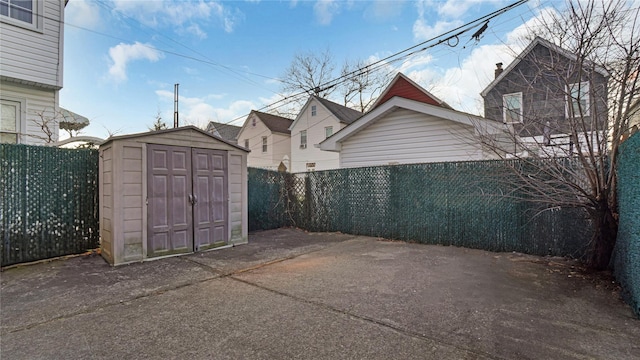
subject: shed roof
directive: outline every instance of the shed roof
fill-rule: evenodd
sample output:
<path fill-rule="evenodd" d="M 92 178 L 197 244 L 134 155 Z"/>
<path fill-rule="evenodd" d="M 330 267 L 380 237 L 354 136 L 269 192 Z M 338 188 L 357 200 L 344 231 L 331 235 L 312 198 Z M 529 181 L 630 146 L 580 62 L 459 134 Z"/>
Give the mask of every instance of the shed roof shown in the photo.
<path fill-rule="evenodd" d="M 184 132 L 189 131 L 201 134 L 213 140 L 218 141 L 233 147 L 234 148 L 247 152 L 251 151 L 232 142 L 211 134 L 201 129 L 191 125 L 188 126 L 155 131 L 151 131 L 110 137 L 105 140 L 101 147 L 106 145 L 114 141 L 121 140 L 133 140 L 139 138 L 150 137 L 159 134 L 166 134 L 176 132 Z"/>

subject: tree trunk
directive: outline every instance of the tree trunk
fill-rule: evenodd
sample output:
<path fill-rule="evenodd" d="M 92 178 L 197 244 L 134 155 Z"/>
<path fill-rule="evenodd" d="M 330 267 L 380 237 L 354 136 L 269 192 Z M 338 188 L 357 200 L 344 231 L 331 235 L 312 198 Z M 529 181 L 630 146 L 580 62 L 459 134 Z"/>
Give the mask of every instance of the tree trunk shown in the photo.
<path fill-rule="evenodd" d="M 609 268 L 610 263 L 616 240 L 618 228 L 618 222 L 610 206 L 608 205 L 606 199 L 599 204 L 592 215 L 594 233 L 591 244 L 590 254 L 586 265 L 593 270 L 605 270 Z"/>

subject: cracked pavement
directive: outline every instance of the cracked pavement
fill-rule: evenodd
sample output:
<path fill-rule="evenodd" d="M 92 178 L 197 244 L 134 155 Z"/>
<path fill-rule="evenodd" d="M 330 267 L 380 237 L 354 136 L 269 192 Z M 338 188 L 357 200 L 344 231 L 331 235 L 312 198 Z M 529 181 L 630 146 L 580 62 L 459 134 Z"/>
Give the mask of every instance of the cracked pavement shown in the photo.
<path fill-rule="evenodd" d="M 111 268 L 99 256 L 85 256 L 5 269 L 1 274 L 0 303 L 0 357 L 4 359 L 165 359 L 390 359 L 640 359 L 640 322 L 619 298 L 618 288 L 603 274 L 583 274 L 573 262 L 563 259 L 406 243 L 335 233 L 309 233 L 292 228 L 250 233 L 249 245 Z"/>

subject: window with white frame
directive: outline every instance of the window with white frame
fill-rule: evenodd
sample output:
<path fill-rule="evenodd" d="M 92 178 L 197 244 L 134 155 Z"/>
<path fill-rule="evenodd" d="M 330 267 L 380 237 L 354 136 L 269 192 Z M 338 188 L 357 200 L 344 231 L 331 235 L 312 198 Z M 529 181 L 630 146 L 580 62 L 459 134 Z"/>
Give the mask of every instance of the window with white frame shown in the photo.
<path fill-rule="evenodd" d="M 522 102 L 522 92 L 512 93 L 503 95 L 503 121 L 506 123 L 514 123 L 523 121 Z"/>
<path fill-rule="evenodd" d="M 316 105 L 312 105 L 311 108 L 311 116 L 316 116 L 317 112 L 317 108 Z"/>
<path fill-rule="evenodd" d="M 245 139 L 244 142 L 244 147 L 248 149 L 249 149 L 249 139 Z"/>
<path fill-rule="evenodd" d="M 17 144 L 19 139 L 21 112 L 21 106 L 20 102 L 2 100 L 0 103 L 0 143 L 10 143 Z"/>
<path fill-rule="evenodd" d="M 572 117 L 589 116 L 589 82 L 580 82 L 578 83 L 574 83 L 569 85 L 567 93 L 569 98 L 567 102 L 567 117 Z"/>
<path fill-rule="evenodd" d="M 300 148 L 302 149 L 306 149 L 307 147 L 307 132 L 306 130 L 302 130 L 300 133 Z"/>
<path fill-rule="evenodd" d="M 330 137 L 333 133 L 333 126 L 327 126 L 329 127 L 325 127 L 325 139 Z"/>
<path fill-rule="evenodd" d="M 263 137 L 262 138 L 262 152 L 267 152 L 268 148 L 267 141 L 267 137 L 265 136 Z"/>
<path fill-rule="evenodd" d="M 42 12 L 42 5 L 44 1 L 32 0 L 0 0 L 0 19 L 5 22 L 11 23 L 18 26 L 22 26 L 38 30 L 42 30 L 42 21 L 39 21 L 38 14 Z"/>

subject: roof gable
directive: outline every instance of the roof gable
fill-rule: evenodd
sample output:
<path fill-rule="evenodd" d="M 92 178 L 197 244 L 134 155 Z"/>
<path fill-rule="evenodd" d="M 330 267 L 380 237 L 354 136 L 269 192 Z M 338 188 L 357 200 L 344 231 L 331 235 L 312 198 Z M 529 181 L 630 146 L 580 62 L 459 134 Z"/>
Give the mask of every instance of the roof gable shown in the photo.
<path fill-rule="evenodd" d="M 293 122 L 293 120 L 276 115 L 271 114 L 257 111 L 253 110 L 252 113 L 256 115 L 265 125 L 271 132 L 275 132 L 285 134 L 290 134 L 289 128 Z"/>
<path fill-rule="evenodd" d="M 554 44 L 536 35 L 536 37 L 496 78 L 480 93 L 484 97 L 499 83 L 523 60 L 529 56 L 536 46 L 540 45 L 546 48 L 550 51 L 558 54 L 572 61 L 577 61 L 577 56 L 573 53 Z M 603 68 L 599 66 L 595 66 L 595 71 L 606 77 L 609 76 L 608 72 Z"/>
<path fill-rule="evenodd" d="M 367 127 L 375 123 L 390 113 L 397 109 L 405 109 L 417 112 L 422 114 L 447 120 L 473 127 L 479 130 L 487 131 L 491 133 L 496 133 L 504 131 L 501 127 L 501 123 L 485 119 L 476 115 L 468 114 L 440 106 L 417 101 L 396 96 L 381 104 L 348 126 L 342 129 L 332 136 L 320 143 L 320 149 L 330 151 L 340 151 L 341 147 L 341 143 Z"/>
<path fill-rule="evenodd" d="M 363 116 L 361 112 L 351 108 L 347 107 L 317 96 L 313 96 L 317 100 L 342 123 L 349 124 L 351 123 L 361 116 Z"/>
<path fill-rule="evenodd" d="M 435 96 L 401 73 L 398 73 L 376 101 L 371 109 L 374 109 L 394 97 L 399 97 L 421 102 L 436 106 L 439 106 L 452 109 L 449 105 Z"/>
<path fill-rule="evenodd" d="M 233 125 L 222 123 L 210 121 L 207 126 L 206 131 L 212 134 L 222 138 L 229 141 L 235 141 L 240 131 L 241 127 Z"/>
<path fill-rule="evenodd" d="M 318 103 L 334 116 L 336 120 L 347 125 L 352 123 L 363 115 L 363 113 L 345 106 L 338 104 L 326 99 L 313 95 L 309 97 L 309 98 L 298 114 L 296 118 L 293 122 L 289 127 L 289 130 L 292 130 L 302 116 L 306 112 L 310 105 L 314 101 Z"/>

